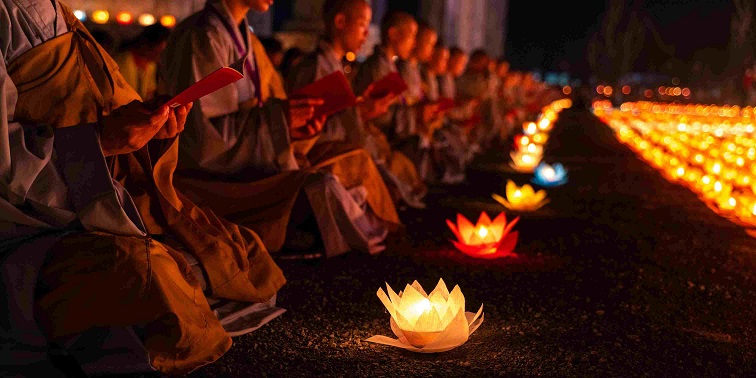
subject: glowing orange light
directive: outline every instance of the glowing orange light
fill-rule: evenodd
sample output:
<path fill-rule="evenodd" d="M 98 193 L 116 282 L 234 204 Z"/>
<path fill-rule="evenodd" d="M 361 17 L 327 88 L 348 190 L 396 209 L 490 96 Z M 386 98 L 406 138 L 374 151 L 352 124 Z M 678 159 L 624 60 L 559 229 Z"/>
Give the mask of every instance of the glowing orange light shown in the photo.
<path fill-rule="evenodd" d="M 456 225 L 448 219 L 447 224 L 456 237 L 456 241 L 452 240 L 453 245 L 462 252 L 470 256 L 478 258 L 489 259 L 497 258 L 511 255 L 518 238 L 518 232 L 510 232 L 514 226 L 519 221 L 519 217 L 515 218 L 512 222 L 507 223 L 505 214 L 501 213 L 492 221 L 486 213 L 482 212 L 475 226 L 466 218 L 460 214 L 457 215 L 457 221 Z"/>
<path fill-rule="evenodd" d="M 628 85 L 626 85 L 622 87 L 622 93 L 626 95 L 627 95 L 631 93 L 631 87 Z"/>
<path fill-rule="evenodd" d="M 103 10 L 97 10 L 92 13 L 92 20 L 94 23 L 101 24 L 106 24 L 109 20 L 110 15 L 107 11 Z"/>
<path fill-rule="evenodd" d="M 174 16 L 170 15 L 165 15 L 160 18 L 160 23 L 164 26 L 170 28 L 174 27 L 176 24 L 176 19 Z"/>
<path fill-rule="evenodd" d="M 133 18 L 131 14 L 127 12 L 121 12 L 117 14 L 116 19 L 117 22 L 122 25 L 127 25 L 132 23 L 133 22 Z"/>

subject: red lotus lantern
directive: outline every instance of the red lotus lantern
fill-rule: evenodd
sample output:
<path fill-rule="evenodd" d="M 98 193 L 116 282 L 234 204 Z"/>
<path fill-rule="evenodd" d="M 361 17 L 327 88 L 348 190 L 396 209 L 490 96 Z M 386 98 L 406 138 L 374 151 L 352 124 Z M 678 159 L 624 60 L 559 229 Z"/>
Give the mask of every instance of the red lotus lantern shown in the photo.
<path fill-rule="evenodd" d="M 518 232 L 510 232 L 515 224 L 519 221 L 519 216 L 509 223 L 507 223 L 505 213 L 500 213 L 492 222 L 486 212 L 482 212 L 478 221 L 474 226 L 467 218 L 460 214 L 457 215 L 457 226 L 448 219 L 447 224 L 457 238 L 457 241 L 451 240 L 455 247 L 464 253 L 475 258 L 486 259 L 493 259 L 507 256 L 514 255 L 513 251 L 518 239 Z"/>

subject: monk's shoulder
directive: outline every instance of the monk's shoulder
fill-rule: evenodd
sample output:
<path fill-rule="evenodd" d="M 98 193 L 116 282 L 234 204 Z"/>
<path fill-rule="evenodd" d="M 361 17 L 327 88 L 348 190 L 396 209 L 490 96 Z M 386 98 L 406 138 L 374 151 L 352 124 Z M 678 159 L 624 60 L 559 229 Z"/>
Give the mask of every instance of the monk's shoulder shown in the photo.
<path fill-rule="evenodd" d="M 207 12 L 201 11 L 190 16 L 175 27 L 172 36 L 180 39 L 205 42 L 210 40 L 215 41 L 222 41 L 227 39 L 227 33 L 221 22 L 213 17 L 210 17 Z"/>

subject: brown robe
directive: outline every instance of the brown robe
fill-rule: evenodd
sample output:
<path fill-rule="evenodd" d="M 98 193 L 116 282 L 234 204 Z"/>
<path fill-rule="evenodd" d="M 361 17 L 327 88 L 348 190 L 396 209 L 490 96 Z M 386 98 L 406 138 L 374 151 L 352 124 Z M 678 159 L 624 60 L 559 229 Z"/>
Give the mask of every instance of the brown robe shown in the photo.
<path fill-rule="evenodd" d="M 58 240 L 51 249 L 52 257 L 39 277 L 45 291 L 39 299 L 39 320 L 51 338 L 71 335 L 99 326 L 141 325 L 145 327 L 143 341 L 150 354 L 151 364 L 164 373 L 185 373 L 217 359 L 231 347 L 231 340 L 209 307 L 198 281 L 180 252 L 149 238 L 88 231 L 70 233 Z M 112 175 L 124 185 L 139 210 L 139 215 L 130 214 L 150 234 L 162 234 L 177 239 L 177 243 L 200 262 L 209 285 L 208 291 L 215 297 L 252 302 L 268 301 L 286 281 L 255 234 L 199 209 L 172 187 L 172 175 L 178 158 L 176 139 L 152 142 L 135 153 L 109 158 Z M 67 8 L 60 4 L 70 32 L 49 40 L 23 54 L 8 65 L 8 73 L 19 90 L 13 121 L 33 124 L 46 123 L 56 128 L 95 123 L 114 109 L 140 98 L 122 79 L 115 63 Z"/>

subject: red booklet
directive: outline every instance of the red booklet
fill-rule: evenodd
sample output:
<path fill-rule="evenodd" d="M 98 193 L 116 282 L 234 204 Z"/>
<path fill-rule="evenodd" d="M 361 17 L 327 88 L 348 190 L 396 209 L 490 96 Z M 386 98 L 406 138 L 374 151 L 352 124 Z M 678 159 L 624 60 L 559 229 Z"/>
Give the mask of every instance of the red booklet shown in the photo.
<path fill-rule="evenodd" d="M 482 122 L 483 120 L 481 116 L 479 115 L 473 115 L 472 117 L 466 120 L 461 122 L 461 126 L 465 127 L 467 128 L 472 127 Z"/>
<path fill-rule="evenodd" d="M 223 67 L 213 72 L 207 76 L 201 79 L 191 86 L 183 91 L 165 104 L 173 108 L 180 106 L 186 105 L 239 80 L 243 78 L 243 68 L 247 57 L 245 56 L 228 67 Z"/>
<path fill-rule="evenodd" d="M 337 71 L 296 90 L 290 94 L 291 98 L 309 97 L 322 99 L 324 104 L 316 107 L 314 118 L 318 118 L 322 116 L 329 116 L 356 105 L 357 100 L 347 79 L 343 72 Z"/>
<path fill-rule="evenodd" d="M 384 97 L 389 94 L 399 95 L 408 89 L 408 87 L 406 83 L 398 72 L 392 72 L 373 83 L 373 88 L 371 93 L 371 97 L 376 98 Z"/>
<path fill-rule="evenodd" d="M 438 112 L 442 112 L 447 111 L 457 106 L 457 104 L 453 99 L 449 98 L 441 98 L 436 102 L 438 105 Z"/>

